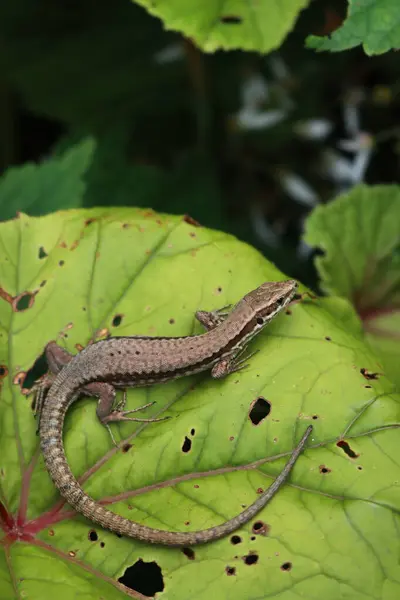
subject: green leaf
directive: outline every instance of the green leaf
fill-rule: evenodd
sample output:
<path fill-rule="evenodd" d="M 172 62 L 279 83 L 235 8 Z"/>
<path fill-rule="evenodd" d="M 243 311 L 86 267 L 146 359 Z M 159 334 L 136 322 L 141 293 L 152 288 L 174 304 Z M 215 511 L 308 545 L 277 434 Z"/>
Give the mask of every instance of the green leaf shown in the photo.
<path fill-rule="evenodd" d="M 30 400 L 20 392 L 24 377 L 52 338 L 73 353 L 92 339 L 109 334 L 179 336 L 202 331 L 193 314 L 198 308 L 213 309 L 234 302 L 263 281 L 285 278 L 253 249 L 226 234 L 194 226 L 184 219 L 137 209 L 94 209 L 57 213 L 41 218 L 20 217 L 0 225 L 1 252 L 0 372 L 2 376 L 0 411 L 0 500 L 2 597 L 37 599 L 59 596 L 63 600 L 125 597 L 128 591 L 118 581 L 129 567 L 151 566 L 159 573 L 160 583 L 153 576 L 150 591 L 134 580 L 134 589 L 169 600 L 223 598 L 337 598 L 393 600 L 399 596 L 398 535 L 400 505 L 398 451 L 399 397 L 390 393 L 393 384 L 384 376 L 366 380 L 366 373 L 380 372 L 376 360 L 357 332 L 348 305 L 306 296 L 277 318 L 251 346 L 259 349 L 248 369 L 217 382 L 206 374 L 127 392 L 129 408 L 156 401 L 142 416 L 168 415 L 173 418 L 163 423 L 115 425 L 114 430 L 123 443 L 117 452 L 95 415 L 95 401 L 81 398 L 67 414 L 64 437 L 67 459 L 88 492 L 116 512 L 148 526 L 187 531 L 211 527 L 237 514 L 274 480 L 307 424 L 314 424 L 313 434 L 290 479 L 265 510 L 231 537 L 189 550 L 162 548 L 115 536 L 65 508 L 46 472 L 40 455 Z M 249 416 L 254 402 L 262 396 L 271 408 L 256 426 Z M 255 522 L 266 524 L 253 530 Z"/>
<path fill-rule="evenodd" d="M 28 211 L 32 215 L 42 215 L 52 210 L 72 208 L 81 206 L 85 189 L 83 176 L 89 164 L 94 150 L 95 144 L 93 138 L 86 138 L 66 151 L 62 156 L 44 161 L 41 165 L 25 164 L 20 167 L 10 168 L 0 179 L 0 210 L 2 219 L 14 217 L 18 211 Z"/>
<path fill-rule="evenodd" d="M 229 50 L 238 49 L 267 53 L 280 46 L 288 33 L 292 30 L 295 21 L 302 9 L 309 4 L 309 0 L 261 0 L 257 2 L 239 2 L 235 0 L 228 0 L 223 2 L 191 0 L 170 0 L 166 2 L 161 0 L 134 0 L 139 4 L 143 6 L 153 15 L 162 19 L 166 28 L 181 32 L 186 37 L 190 37 L 204 52 L 214 52 L 219 49 Z"/>
<path fill-rule="evenodd" d="M 323 37 L 311 35 L 306 39 L 306 46 L 321 51 L 327 51 L 336 52 L 345 50 L 361 45 L 367 55 L 381 54 L 400 47 L 400 25 L 398 0 L 349 0 L 348 15 L 342 26 L 328 36 Z"/>
<path fill-rule="evenodd" d="M 368 339 L 382 358 L 388 375 L 400 386 L 400 380 L 398 367 L 400 356 L 400 191 L 398 186 L 357 186 L 351 192 L 340 197 L 332 203 L 316 208 L 307 221 L 305 239 L 308 244 L 323 251 L 324 255 L 316 258 L 316 265 L 320 275 L 322 288 L 328 293 L 345 297 L 353 304 L 361 319 Z"/>

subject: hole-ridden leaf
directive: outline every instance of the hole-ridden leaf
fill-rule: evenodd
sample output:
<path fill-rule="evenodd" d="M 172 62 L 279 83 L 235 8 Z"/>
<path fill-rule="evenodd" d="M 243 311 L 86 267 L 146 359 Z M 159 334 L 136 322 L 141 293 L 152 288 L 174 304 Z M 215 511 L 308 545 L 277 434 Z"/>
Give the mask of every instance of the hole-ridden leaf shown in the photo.
<path fill-rule="evenodd" d="M 260 351 L 249 359 L 249 368 L 216 382 L 206 373 L 154 387 L 128 390 L 127 409 L 154 402 L 144 416 L 171 416 L 167 422 L 111 424 L 121 447 L 114 449 L 107 432 L 96 419 L 96 401 L 85 397 L 76 402 L 66 416 L 64 439 L 67 459 L 87 492 L 111 510 L 148 526 L 175 531 L 190 531 L 210 527 L 238 514 L 270 486 L 308 423 L 314 426 L 313 433 L 288 482 L 262 512 L 235 533 L 207 546 L 179 549 L 152 546 L 108 532 L 73 512 L 59 497 L 40 456 L 30 398 L 22 394 L 24 375 L 32 368 L 49 340 L 55 340 L 73 355 L 92 340 L 110 335 L 116 315 L 125 315 L 118 327 L 118 335 L 171 335 L 170 317 L 174 315 L 174 336 L 200 333 L 201 327 L 194 317 L 196 310 L 211 310 L 234 303 L 262 282 L 286 278 L 253 249 L 225 234 L 192 225 L 188 220 L 143 210 L 125 209 L 74 210 L 34 219 L 21 214 L 17 219 L 0 224 L 0 363 L 2 370 L 0 408 L 0 525 L 5 543 L 0 545 L 3 596 L 37 598 L 126 598 L 133 588 L 145 590 L 136 571 L 143 565 L 153 565 L 159 574 L 151 590 L 175 599 L 225 597 L 240 600 L 256 588 L 258 596 L 282 597 L 282 588 L 293 596 L 312 597 L 316 578 L 319 592 L 328 597 L 380 598 L 383 588 L 394 598 L 399 592 L 396 530 L 399 526 L 398 451 L 399 398 L 391 393 L 392 385 L 355 328 L 347 326 L 349 312 L 332 311 L 331 302 L 303 296 L 291 305 L 291 315 L 280 314 L 250 346 Z M 273 409 L 255 428 L 248 413 L 254 398 L 267 398 Z M 24 294 L 35 294 L 35 303 L 18 312 L 14 299 Z M 191 442 L 190 452 L 181 451 L 186 436 Z M 361 371 L 380 374 L 366 381 Z M 47 250 L 44 258 L 36 250 L 41 244 Z M 133 581 L 123 578 L 133 566 Z"/>

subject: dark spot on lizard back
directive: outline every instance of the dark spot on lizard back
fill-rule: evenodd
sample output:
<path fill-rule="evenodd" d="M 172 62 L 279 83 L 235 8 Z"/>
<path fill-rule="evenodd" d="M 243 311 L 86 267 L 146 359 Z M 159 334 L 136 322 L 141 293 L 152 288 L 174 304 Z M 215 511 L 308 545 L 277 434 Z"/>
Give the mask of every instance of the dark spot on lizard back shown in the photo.
<path fill-rule="evenodd" d="M 147 562 L 140 559 L 135 562 L 135 564 L 127 568 L 122 576 L 117 580 L 127 587 L 146 596 L 152 597 L 164 590 L 164 584 L 161 570 L 159 566 L 155 561 Z"/>
<path fill-rule="evenodd" d="M 249 417 L 252 423 L 256 426 L 270 414 L 271 410 L 271 403 L 263 397 L 259 397 L 251 404 L 251 409 L 249 413 Z"/>

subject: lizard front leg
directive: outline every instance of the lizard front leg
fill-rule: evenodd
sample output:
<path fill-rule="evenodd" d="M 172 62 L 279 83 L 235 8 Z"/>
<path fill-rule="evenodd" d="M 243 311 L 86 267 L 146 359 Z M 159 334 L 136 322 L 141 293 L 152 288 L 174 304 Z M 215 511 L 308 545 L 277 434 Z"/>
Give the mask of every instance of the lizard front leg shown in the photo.
<path fill-rule="evenodd" d="M 250 365 L 246 362 L 253 356 L 258 353 L 258 349 L 251 352 L 244 356 L 243 355 L 246 349 L 246 346 L 236 356 L 232 357 L 224 358 L 215 364 L 211 371 L 212 377 L 218 379 L 225 377 L 230 374 L 244 369 Z"/>
<path fill-rule="evenodd" d="M 208 331 L 213 329 L 223 322 L 229 313 L 227 310 L 231 308 L 231 305 L 227 305 L 219 309 L 211 311 L 204 311 L 200 310 L 195 313 L 196 318 Z"/>

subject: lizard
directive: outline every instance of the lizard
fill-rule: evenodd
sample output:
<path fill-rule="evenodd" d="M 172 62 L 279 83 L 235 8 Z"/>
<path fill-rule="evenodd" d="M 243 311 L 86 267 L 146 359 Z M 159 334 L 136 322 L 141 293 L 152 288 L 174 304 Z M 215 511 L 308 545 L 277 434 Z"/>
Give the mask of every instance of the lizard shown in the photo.
<path fill-rule="evenodd" d="M 228 312 L 230 306 L 209 312 L 197 310 L 196 317 L 206 329 L 204 333 L 183 337 L 151 337 L 147 336 L 113 337 L 89 344 L 76 355 L 72 355 L 53 341 L 48 343 L 45 351 L 49 368 L 47 375 L 37 384 L 35 406 L 41 448 L 48 473 L 64 499 L 77 511 L 92 521 L 111 531 L 146 542 L 171 546 L 185 546 L 209 542 L 229 534 L 247 522 L 267 504 L 288 477 L 312 430 L 309 425 L 282 471 L 267 490 L 252 504 L 237 516 L 212 528 L 191 532 L 178 532 L 153 529 L 125 518 L 105 508 L 85 493 L 74 476 L 68 464 L 63 445 L 63 425 L 68 408 L 82 395 L 98 397 L 97 417 L 109 430 L 114 441 L 109 424 L 118 421 L 140 421 L 151 422 L 163 419 L 141 419 L 127 415 L 148 408 L 152 403 L 125 412 L 126 392 L 121 402 L 116 403 L 116 389 L 152 385 L 209 370 L 213 378 L 218 379 L 249 366 L 244 363 L 255 353 L 242 357 L 247 345 L 266 325 L 290 303 L 297 289 L 297 283 L 294 279 L 281 282 L 267 282 L 247 294 Z"/>

